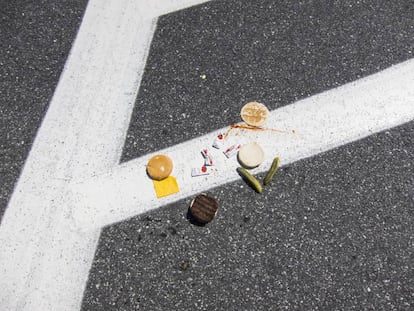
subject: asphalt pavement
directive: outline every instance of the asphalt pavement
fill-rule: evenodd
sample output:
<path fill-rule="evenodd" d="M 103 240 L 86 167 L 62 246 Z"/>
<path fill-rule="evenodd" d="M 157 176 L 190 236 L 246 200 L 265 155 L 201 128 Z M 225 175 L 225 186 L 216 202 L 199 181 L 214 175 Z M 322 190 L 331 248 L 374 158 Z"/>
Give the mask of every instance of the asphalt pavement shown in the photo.
<path fill-rule="evenodd" d="M 18 178 L 57 84 L 81 21 L 87 1 L 17 1 L 2 1 L 0 15 L 1 46 L 0 61 L 0 73 L 1 85 L 0 89 L 1 113 L 0 133 L 1 155 L 0 221 L 1 220 Z"/>
<path fill-rule="evenodd" d="M 273 183 L 258 194 L 241 180 L 208 190 L 221 204 L 216 219 L 205 226 L 197 226 L 188 219 L 189 198 L 103 228 L 82 303 L 81 310 L 412 310 L 414 306 L 414 234 L 414 121 L 405 124 L 280 168 Z M 360 1 L 215 1 L 162 16 L 158 20 L 123 151 L 122 162 L 168 147 L 240 121 L 240 109 L 247 101 L 258 100 L 272 110 L 370 75 L 412 58 L 414 51 L 414 4 L 410 1 L 394 1 L 386 4 L 367 0 Z M 2 36 L 1 77 L 1 195 L 0 216 L 4 213 L 6 206 L 57 83 L 81 19 L 87 1 L 43 2 L 42 4 L 10 3 L 3 5 L 1 23 Z"/>

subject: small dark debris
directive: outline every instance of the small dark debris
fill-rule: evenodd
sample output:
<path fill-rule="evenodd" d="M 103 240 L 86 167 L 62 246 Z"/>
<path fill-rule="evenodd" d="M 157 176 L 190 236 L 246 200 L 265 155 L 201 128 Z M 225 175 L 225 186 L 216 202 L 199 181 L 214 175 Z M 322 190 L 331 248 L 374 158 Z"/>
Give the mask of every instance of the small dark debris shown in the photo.
<path fill-rule="evenodd" d="M 151 222 L 161 222 L 162 220 L 163 219 L 154 218 L 148 215 L 144 216 L 142 219 L 142 221 Z"/>
<path fill-rule="evenodd" d="M 190 265 L 189 261 L 187 260 L 185 260 L 180 266 L 180 270 L 183 271 L 185 271 L 189 269 Z"/>
<path fill-rule="evenodd" d="M 171 234 L 172 235 L 176 235 L 177 233 L 177 229 L 175 227 L 171 226 L 170 225 L 167 229 Z"/>

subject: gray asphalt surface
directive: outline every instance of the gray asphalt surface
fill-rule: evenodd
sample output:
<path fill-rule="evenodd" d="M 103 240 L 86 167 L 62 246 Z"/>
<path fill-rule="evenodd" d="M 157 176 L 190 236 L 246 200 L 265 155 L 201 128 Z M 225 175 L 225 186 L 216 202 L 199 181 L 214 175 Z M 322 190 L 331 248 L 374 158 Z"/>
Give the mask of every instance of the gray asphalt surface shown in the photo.
<path fill-rule="evenodd" d="M 414 306 L 414 203 L 414 121 L 328 152 L 281 168 L 273 184 L 258 195 L 241 180 L 209 191 L 221 203 L 218 217 L 204 228 L 191 224 L 187 217 L 189 198 L 154 211 L 108 227 L 103 230 L 85 293 L 82 310 L 412 310 Z M 258 100 L 273 109 L 378 71 L 414 56 L 414 4 L 410 1 L 395 1 L 384 4 L 367 1 L 320 1 L 217 1 L 160 17 L 124 149 L 123 161 L 199 136 L 237 121 L 241 106 L 249 100 Z M 3 4 L 1 23 L 3 52 L 1 58 L 1 156 L 1 216 L 63 67 L 84 8 L 85 1 L 68 1 L 62 2 L 42 1 L 42 6 L 28 2 Z"/>
<path fill-rule="evenodd" d="M 77 31 L 87 2 L 86 0 L 74 0 L 52 1 L 48 0 L 32 1 L 0 1 L 0 30 L 1 34 L 0 73 L 0 171 L 0 220 L 1 220 L 14 187 L 46 110 L 51 99 Z"/>

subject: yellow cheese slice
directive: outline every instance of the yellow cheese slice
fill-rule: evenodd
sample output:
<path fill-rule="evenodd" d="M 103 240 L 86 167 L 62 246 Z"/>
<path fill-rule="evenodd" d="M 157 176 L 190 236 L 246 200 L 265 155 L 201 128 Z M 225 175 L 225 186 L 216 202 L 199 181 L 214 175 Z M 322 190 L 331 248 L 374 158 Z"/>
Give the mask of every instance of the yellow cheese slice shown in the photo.
<path fill-rule="evenodd" d="M 153 180 L 153 183 L 157 198 L 165 197 L 166 196 L 179 192 L 179 189 L 178 184 L 176 178 L 172 176 L 169 176 L 159 181 L 157 180 Z"/>

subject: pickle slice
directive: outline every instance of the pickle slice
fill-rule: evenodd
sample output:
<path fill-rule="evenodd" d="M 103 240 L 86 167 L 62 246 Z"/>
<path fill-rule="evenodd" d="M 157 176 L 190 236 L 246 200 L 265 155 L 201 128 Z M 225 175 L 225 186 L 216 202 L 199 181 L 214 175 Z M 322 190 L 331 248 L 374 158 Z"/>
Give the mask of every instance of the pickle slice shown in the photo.
<path fill-rule="evenodd" d="M 262 193 L 262 186 L 258 180 L 249 172 L 244 168 L 242 167 L 238 167 L 237 170 L 248 183 L 259 193 Z"/>
<path fill-rule="evenodd" d="M 275 157 L 273 161 L 271 166 L 269 170 L 265 176 L 263 182 L 264 185 L 266 185 L 270 183 L 278 169 L 279 165 L 279 157 Z"/>

